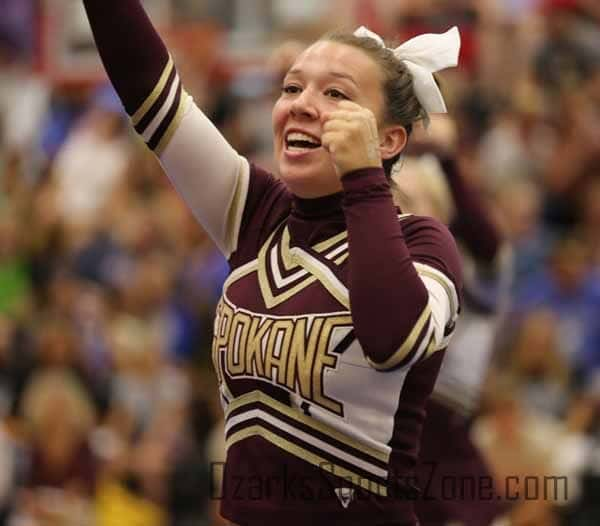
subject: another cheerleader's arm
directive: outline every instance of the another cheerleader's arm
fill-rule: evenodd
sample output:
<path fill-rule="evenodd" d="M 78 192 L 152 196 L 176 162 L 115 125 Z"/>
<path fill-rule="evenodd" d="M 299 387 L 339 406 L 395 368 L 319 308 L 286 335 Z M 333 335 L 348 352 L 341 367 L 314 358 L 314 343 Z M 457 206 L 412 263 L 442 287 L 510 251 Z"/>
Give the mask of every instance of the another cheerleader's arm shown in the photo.
<path fill-rule="evenodd" d="M 355 332 L 368 361 L 375 369 L 385 371 L 412 365 L 447 347 L 460 308 L 461 272 L 460 260 L 454 240 L 446 227 L 432 219 L 410 216 L 398 216 L 388 182 L 381 168 L 367 168 L 348 173 L 342 177 L 344 192 L 344 211 L 348 228 L 350 304 Z"/>
<path fill-rule="evenodd" d="M 138 0 L 83 0 L 99 52 L 109 77 L 134 125 L 136 131 L 158 157 L 169 178 L 196 218 L 211 236 L 227 258 L 236 250 L 244 204 L 248 190 L 250 169 L 248 162 L 231 147 L 216 128 L 200 110 L 183 88 L 172 60 L 164 44 Z"/>
<path fill-rule="evenodd" d="M 457 161 L 451 157 L 440 158 L 440 164 L 446 176 L 457 210 L 456 217 L 450 227 L 452 232 L 459 238 L 464 241 L 469 251 L 477 260 L 489 265 L 493 264 L 502 246 L 503 241 L 499 230 L 493 222 L 480 197 L 477 193 L 464 179 L 458 168 Z"/>

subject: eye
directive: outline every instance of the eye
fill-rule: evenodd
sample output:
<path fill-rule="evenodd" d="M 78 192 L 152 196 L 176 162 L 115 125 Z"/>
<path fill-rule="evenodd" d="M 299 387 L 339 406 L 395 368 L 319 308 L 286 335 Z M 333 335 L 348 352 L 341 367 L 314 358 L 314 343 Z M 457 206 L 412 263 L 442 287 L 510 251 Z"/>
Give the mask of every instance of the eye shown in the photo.
<path fill-rule="evenodd" d="M 330 97 L 336 99 L 350 100 L 348 96 L 347 96 L 339 90 L 335 88 L 330 88 L 324 93 Z"/>
<path fill-rule="evenodd" d="M 301 92 L 301 88 L 296 85 L 290 84 L 288 85 L 283 85 L 282 88 L 282 92 L 288 94 L 296 94 Z"/>

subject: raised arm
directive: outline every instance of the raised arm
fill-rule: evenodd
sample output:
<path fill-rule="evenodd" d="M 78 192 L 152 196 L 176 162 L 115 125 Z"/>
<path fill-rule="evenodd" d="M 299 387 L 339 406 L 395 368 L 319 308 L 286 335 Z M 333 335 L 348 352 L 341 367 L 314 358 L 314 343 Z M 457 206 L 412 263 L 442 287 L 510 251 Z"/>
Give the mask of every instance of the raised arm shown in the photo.
<path fill-rule="evenodd" d="M 493 263 L 502 245 L 502 239 L 499 229 L 495 226 L 476 191 L 470 185 L 466 183 L 457 166 L 457 161 L 452 157 L 448 156 L 440 158 L 440 163 L 448 182 L 457 211 L 456 217 L 450 227 L 455 235 L 464 241 L 469 251 L 478 261 L 488 264 Z"/>
<path fill-rule="evenodd" d="M 108 75 L 134 125 L 135 129 L 158 157 L 171 181 L 194 215 L 207 231 L 227 258 L 236 250 L 244 203 L 248 189 L 249 163 L 231 147 L 183 89 L 171 57 L 138 0 L 83 0 L 98 49 Z"/>

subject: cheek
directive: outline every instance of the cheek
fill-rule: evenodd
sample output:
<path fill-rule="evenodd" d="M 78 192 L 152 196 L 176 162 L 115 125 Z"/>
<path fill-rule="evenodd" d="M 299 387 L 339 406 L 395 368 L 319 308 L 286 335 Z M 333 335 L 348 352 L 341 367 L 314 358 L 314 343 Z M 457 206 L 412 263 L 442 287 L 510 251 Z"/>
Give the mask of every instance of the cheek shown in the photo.
<path fill-rule="evenodd" d="M 286 103 L 279 99 L 275 104 L 272 111 L 272 123 L 273 131 L 276 136 L 281 133 L 288 111 L 286 107 Z"/>

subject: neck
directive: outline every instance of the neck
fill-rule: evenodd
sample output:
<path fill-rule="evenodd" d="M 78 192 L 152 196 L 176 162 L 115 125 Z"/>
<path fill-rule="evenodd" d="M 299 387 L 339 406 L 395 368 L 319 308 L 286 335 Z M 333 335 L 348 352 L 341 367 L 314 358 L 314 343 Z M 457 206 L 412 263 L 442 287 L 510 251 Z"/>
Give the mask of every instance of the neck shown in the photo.
<path fill-rule="evenodd" d="M 315 220 L 329 217 L 337 215 L 341 212 L 341 206 L 343 194 L 342 192 L 314 198 L 304 198 L 294 195 L 293 200 L 292 215 L 300 219 L 309 220 L 313 219 Z"/>
<path fill-rule="evenodd" d="M 301 198 L 294 194 L 291 213 L 288 223 L 292 244 L 307 247 L 324 240 L 344 230 L 345 222 L 342 206 L 342 192 L 315 198 Z"/>

